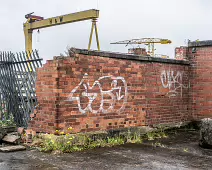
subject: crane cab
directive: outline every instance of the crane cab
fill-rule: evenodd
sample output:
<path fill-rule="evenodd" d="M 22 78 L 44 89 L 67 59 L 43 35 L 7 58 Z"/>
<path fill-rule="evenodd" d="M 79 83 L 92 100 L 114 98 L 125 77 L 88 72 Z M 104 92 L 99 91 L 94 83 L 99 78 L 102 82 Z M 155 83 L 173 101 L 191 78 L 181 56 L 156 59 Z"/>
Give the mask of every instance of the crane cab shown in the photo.
<path fill-rule="evenodd" d="M 42 20 L 44 19 L 44 17 L 33 15 L 31 15 L 35 12 L 31 12 L 33 13 L 26 14 L 25 17 L 26 18 L 28 23 L 30 23 Z"/>

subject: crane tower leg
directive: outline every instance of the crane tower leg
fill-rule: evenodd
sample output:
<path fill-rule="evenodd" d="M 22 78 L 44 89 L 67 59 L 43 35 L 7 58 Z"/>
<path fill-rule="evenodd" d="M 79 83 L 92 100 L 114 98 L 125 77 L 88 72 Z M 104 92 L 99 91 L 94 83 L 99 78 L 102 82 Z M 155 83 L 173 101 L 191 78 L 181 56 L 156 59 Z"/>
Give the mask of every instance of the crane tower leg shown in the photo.
<path fill-rule="evenodd" d="M 88 49 L 89 51 L 91 47 L 93 32 L 95 28 L 95 32 L 97 45 L 97 47 L 100 52 L 100 45 L 99 41 L 98 32 L 96 21 L 96 19 L 93 19 L 92 22 L 92 26 L 89 40 Z"/>
<path fill-rule="evenodd" d="M 31 58 L 32 50 L 32 35 L 33 31 L 31 30 L 24 30 L 25 38 L 25 47 L 27 55 L 26 55 L 28 60 L 32 59 Z M 28 63 L 29 71 L 31 72 L 32 71 L 31 62 Z"/>
<path fill-rule="evenodd" d="M 91 47 L 93 33 L 94 29 L 94 22 L 92 22 L 92 26 L 89 40 L 88 49 L 89 51 Z"/>
<path fill-rule="evenodd" d="M 155 50 L 154 43 L 152 43 L 152 57 L 156 56 L 155 55 Z"/>
<path fill-rule="evenodd" d="M 25 38 L 25 48 L 27 52 L 31 53 L 32 51 L 32 35 L 33 31 L 31 30 L 24 30 Z"/>
<path fill-rule="evenodd" d="M 98 51 L 100 51 L 100 46 L 98 34 L 98 31 L 96 22 L 94 22 L 95 27 L 96 39 Z"/>
<path fill-rule="evenodd" d="M 151 46 L 149 42 L 148 47 L 148 52 L 150 56 L 151 54 Z"/>

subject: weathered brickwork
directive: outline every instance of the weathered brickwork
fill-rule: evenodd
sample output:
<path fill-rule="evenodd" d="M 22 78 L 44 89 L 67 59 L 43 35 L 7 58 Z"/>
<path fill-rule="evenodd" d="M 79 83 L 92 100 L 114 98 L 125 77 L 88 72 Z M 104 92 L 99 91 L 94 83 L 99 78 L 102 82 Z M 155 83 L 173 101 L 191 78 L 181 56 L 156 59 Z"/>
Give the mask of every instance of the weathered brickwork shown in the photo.
<path fill-rule="evenodd" d="M 186 46 L 183 46 L 175 48 L 175 59 L 178 60 L 186 60 L 187 58 L 187 52 L 188 48 Z"/>
<path fill-rule="evenodd" d="M 189 44 L 188 56 L 191 63 L 190 72 L 191 91 L 190 97 L 191 95 L 191 112 L 194 118 L 194 119 L 198 120 L 202 118 L 208 117 L 212 117 L 212 64 L 212 41 L 203 41 L 199 42 L 193 42 Z"/>
<path fill-rule="evenodd" d="M 92 54 L 85 50 L 80 50 L 70 57 L 61 57 L 48 61 L 43 68 L 38 69 L 38 74 L 36 86 L 37 94 L 39 105 L 34 114 L 30 123 L 29 127 L 38 132 L 47 132 L 51 133 L 58 129 L 67 130 L 68 127 L 73 127 L 75 132 L 84 132 L 106 130 L 125 128 L 128 127 L 153 125 L 184 122 L 192 119 L 189 109 L 189 66 L 187 61 L 177 61 L 164 59 L 160 59 L 120 54 L 110 53 L 96 52 Z"/>

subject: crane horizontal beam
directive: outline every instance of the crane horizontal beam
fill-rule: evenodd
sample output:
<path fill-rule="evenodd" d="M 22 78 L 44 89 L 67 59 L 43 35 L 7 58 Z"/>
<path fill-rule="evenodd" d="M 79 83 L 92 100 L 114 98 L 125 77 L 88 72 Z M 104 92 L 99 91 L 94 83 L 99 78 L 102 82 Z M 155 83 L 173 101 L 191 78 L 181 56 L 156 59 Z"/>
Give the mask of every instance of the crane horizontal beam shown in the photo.
<path fill-rule="evenodd" d="M 93 9 L 89 10 L 73 13 L 65 15 L 58 16 L 56 17 L 48 18 L 43 20 L 37 21 L 30 23 L 24 23 L 24 29 L 27 30 L 32 30 L 30 31 L 37 29 L 45 28 L 60 25 L 70 23 L 82 21 L 86 20 L 95 19 L 99 17 L 99 10 L 98 10 Z"/>
<path fill-rule="evenodd" d="M 170 44 L 171 42 L 171 40 L 158 38 L 142 38 L 140 39 L 134 39 L 122 41 L 120 41 L 112 43 L 110 44 L 150 44 L 154 43 L 165 44 Z"/>

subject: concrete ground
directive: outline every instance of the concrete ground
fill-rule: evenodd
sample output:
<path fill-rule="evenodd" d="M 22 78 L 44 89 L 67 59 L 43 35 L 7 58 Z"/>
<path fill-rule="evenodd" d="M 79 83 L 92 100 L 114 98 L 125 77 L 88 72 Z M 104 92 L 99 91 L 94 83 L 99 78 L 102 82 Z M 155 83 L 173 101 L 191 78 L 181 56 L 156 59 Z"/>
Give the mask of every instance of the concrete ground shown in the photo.
<path fill-rule="evenodd" d="M 88 170 L 101 169 L 116 169 L 133 170 L 142 169 L 147 170 L 151 169 L 162 170 L 187 170 L 212 169 L 212 150 L 203 149 L 198 146 L 198 139 L 199 135 L 198 131 L 187 131 L 181 130 L 176 132 L 174 131 L 170 133 L 168 138 L 164 139 L 158 139 L 154 141 L 146 141 L 142 144 L 131 144 L 110 148 L 100 148 L 86 151 L 67 154 L 56 155 L 52 154 L 42 153 L 34 150 L 30 151 L 23 151 L 11 153 L 0 153 L 0 170 L 48 170 L 90 169 Z"/>

